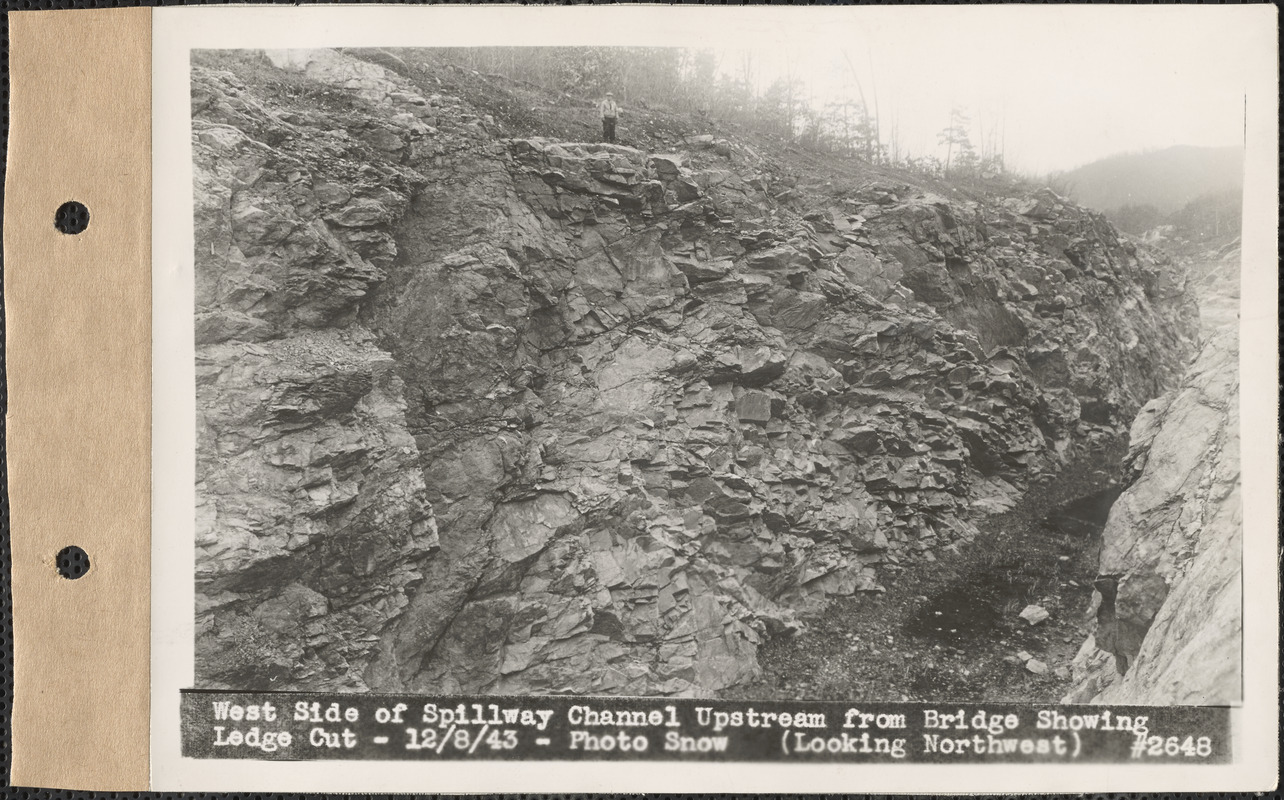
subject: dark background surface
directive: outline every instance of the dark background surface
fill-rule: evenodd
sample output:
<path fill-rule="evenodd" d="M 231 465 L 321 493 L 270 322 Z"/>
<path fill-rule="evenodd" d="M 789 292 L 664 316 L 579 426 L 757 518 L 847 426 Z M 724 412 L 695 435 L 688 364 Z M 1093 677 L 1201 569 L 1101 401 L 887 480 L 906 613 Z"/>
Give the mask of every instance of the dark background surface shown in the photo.
<path fill-rule="evenodd" d="M 197 793 L 167 794 L 144 792 L 83 792 L 54 789 L 9 786 L 10 742 L 9 720 L 13 694 L 12 614 L 10 586 L 9 525 L 7 462 L 4 451 L 3 430 L 0 430 L 0 575 L 0 646 L 4 653 L 0 663 L 0 675 L 3 679 L 3 691 L 0 695 L 0 797 L 28 800 L 79 800 L 83 798 L 143 798 L 147 797 L 214 798 L 270 798 L 280 800 L 289 797 L 385 797 L 389 795 L 304 795 Z M 0 12 L 5 12 L 0 25 L 0 45 L 3 49 L 3 58 L 0 63 L 0 87 L 4 108 L 0 120 L 0 177 L 5 173 L 7 150 L 9 83 L 8 57 L 9 41 L 8 11 L 21 10 L 85 9 L 148 6 L 227 5 L 229 0 L 198 0 L 191 2 L 164 0 L 145 2 L 136 0 L 0 0 Z M 7 410 L 7 376 L 0 356 L 0 409 Z M 387 0 L 385 4 L 426 5 L 431 3 Z M 3 317 L 0 313 L 0 347 L 3 346 L 5 331 Z M 1121 798 L 1125 795 L 1092 795 L 1101 798 Z M 1203 794 L 1194 796 L 1209 798 L 1231 795 Z M 0 179 L 0 205 L 3 200 L 3 183 Z M 3 296 L 3 280 L 0 276 L 0 300 Z M 587 797 L 605 797 L 617 795 L 590 795 Z M 514 797 L 533 797 L 533 795 L 510 795 Z M 66 758 L 73 759 L 77 756 L 70 752 Z M 50 69 L 58 69 L 61 65 L 50 65 Z M 363 0 L 349 0 L 350 5 Z M 1278 791 L 1269 796 L 1280 797 Z M 714 2 L 717 6 L 729 3 Z M 5 425 L 0 419 L 0 429 Z"/>

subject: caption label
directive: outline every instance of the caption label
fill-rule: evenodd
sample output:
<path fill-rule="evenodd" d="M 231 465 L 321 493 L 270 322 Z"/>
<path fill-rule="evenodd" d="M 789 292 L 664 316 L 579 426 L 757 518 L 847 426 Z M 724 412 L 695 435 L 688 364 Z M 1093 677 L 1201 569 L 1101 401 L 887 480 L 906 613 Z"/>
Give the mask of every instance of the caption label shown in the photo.
<path fill-rule="evenodd" d="M 682 760 L 952 763 L 1227 763 L 1231 758 L 1228 708 L 1179 707 L 790 702 L 742 702 L 678 699 L 539 697 L 429 697 L 406 695 L 339 695 L 188 690 L 182 696 L 182 750 L 186 757 L 274 760 Z"/>

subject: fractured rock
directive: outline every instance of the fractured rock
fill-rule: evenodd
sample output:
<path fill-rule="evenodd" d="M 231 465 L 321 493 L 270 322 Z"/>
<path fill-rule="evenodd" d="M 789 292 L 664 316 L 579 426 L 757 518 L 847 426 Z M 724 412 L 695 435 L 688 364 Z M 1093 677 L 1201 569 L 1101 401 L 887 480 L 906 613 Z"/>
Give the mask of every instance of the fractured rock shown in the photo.
<path fill-rule="evenodd" d="M 771 399 L 767 394 L 757 391 L 747 391 L 736 400 L 736 410 L 737 418 L 744 422 L 750 422 L 765 424 L 772 419 Z"/>
<path fill-rule="evenodd" d="M 1240 501 L 1238 345 L 1233 327 L 1210 337 L 1180 387 L 1147 406 L 1133 424 L 1128 464 L 1135 478 L 1112 508 L 1104 532 L 1097 590 L 1097 628 L 1073 663 L 1075 684 L 1066 701 L 1216 704 L 1236 702 L 1240 698 L 1242 509 Z M 1114 658 L 1096 657 L 1104 649 Z"/>
<path fill-rule="evenodd" d="M 705 696 L 756 680 L 759 648 L 838 596 L 881 591 L 880 578 L 966 546 L 984 516 L 1011 508 L 1027 487 L 1120 426 L 1184 370 L 1194 318 L 1181 272 L 1145 246 L 1131 249 L 1101 218 L 1056 197 L 1023 204 L 947 199 L 903 185 L 872 184 L 835 203 L 792 174 L 788 157 L 705 135 L 686 137 L 682 156 L 605 143 L 500 138 L 480 84 L 460 96 L 421 93 L 440 68 L 417 57 L 355 50 L 269 53 L 269 64 L 193 62 L 198 407 L 197 684 L 345 691 L 564 693 Z M 1180 595 L 1173 575 L 1121 558 L 1114 635 L 1103 625 L 1101 644 L 1131 654 L 1139 615 Z M 1172 461 L 1158 445 L 1150 460 Z"/>

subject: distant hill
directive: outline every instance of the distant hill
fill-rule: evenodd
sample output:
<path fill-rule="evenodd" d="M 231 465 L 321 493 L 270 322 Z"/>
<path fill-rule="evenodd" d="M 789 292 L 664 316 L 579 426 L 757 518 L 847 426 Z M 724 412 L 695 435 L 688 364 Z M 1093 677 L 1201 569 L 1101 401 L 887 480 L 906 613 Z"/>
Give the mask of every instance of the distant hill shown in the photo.
<path fill-rule="evenodd" d="M 1238 147 L 1210 147 L 1176 146 L 1152 152 L 1124 154 L 1108 157 L 1061 174 L 1057 181 L 1065 186 L 1071 197 L 1086 206 L 1105 212 L 1113 211 L 1125 206 L 1151 206 L 1163 215 L 1179 210 L 1198 196 L 1242 189 L 1243 149 Z"/>

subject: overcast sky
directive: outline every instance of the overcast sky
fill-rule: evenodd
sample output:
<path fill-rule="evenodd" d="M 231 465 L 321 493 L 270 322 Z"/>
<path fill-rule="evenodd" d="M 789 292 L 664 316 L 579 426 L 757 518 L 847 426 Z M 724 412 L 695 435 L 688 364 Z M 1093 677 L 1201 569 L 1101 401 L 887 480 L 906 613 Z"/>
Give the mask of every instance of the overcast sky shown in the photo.
<path fill-rule="evenodd" d="M 858 72 L 870 105 L 876 87 L 885 142 L 895 119 L 902 148 L 918 155 L 937 152 L 937 133 L 948 124 L 951 105 L 965 106 L 972 120 L 972 141 L 979 146 L 982 126 L 1005 131 L 1008 166 L 1035 173 L 1067 169 L 1116 153 L 1156 149 L 1178 144 L 1218 146 L 1242 144 L 1244 84 L 1240 54 L 1246 46 L 1243 27 L 1220 25 L 1209 14 L 1173 12 L 1173 8 L 1148 8 L 1018 7 L 991 8 L 937 7 L 926 9 L 863 7 L 846 17 L 797 15 L 789 20 L 746 20 L 748 29 L 739 36 L 720 36 L 717 49 L 726 64 L 736 64 L 741 50 L 752 49 L 764 84 L 789 69 L 808 84 L 818 102 L 856 94 L 848 59 Z"/>
<path fill-rule="evenodd" d="M 885 135 L 896 120 L 902 150 L 930 154 L 954 104 L 966 107 L 974 123 L 973 142 L 980 143 L 979 123 L 987 127 L 1005 120 L 1007 165 L 1033 174 L 1072 168 L 1116 153 L 1158 149 L 1178 144 L 1221 146 L 1242 144 L 1244 98 L 1249 72 L 1245 54 L 1253 54 L 1259 118 L 1273 120 L 1277 86 L 1262 74 L 1263 54 L 1275 52 L 1276 18 L 1269 5 L 1126 5 L 746 6 L 636 5 L 422 7 L 386 6 L 373 15 L 370 8 L 310 7 L 306 15 L 293 8 L 264 6 L 255 14 L 265 22 L 239 30 L 239 47 L 377 46 L 660 46 L 715 49 L 731 64 L 738 49 L 753 50 L 764 82 L 784 72 L 787 64 L 810 85 L 818 103 L 853 92 L 844 50 L 858 69 L 870 103 L 876 86 Z M 187 8 L 184 17 L 208 22 L 211 17 Z"/>

